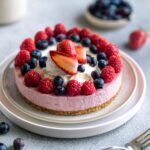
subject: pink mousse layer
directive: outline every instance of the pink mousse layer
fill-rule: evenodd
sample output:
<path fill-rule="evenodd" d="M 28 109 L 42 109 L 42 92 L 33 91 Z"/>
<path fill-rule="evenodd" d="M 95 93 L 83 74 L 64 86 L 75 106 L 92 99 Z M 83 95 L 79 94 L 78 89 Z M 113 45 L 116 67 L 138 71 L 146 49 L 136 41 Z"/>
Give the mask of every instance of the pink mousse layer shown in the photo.
<path fill-rule="evenodd" d="M 118 74 L 117 75 L 115 79 L 110 83 L 105 84 L 103 88 L 104 89 L 101 89 L 97 90 L 95 94 L 88 96 L 84 96 L 82 95 L 73 97 L 67 96 L 57 96 L 49 94 L 43 94 L 37 91 L 36 88 L 30 88 L 25 86 L 23 77 L 19 76 L 19 71 L 16 70 L 16 84 L 21 94 L 32 103 L 44 108 L 57 111 L 78 111 L 83 110 L 97 106 L 98 106 L 108 101 L 114 96 L 116 95 L 121 85 L 122 76 L 122 72 Z"/>

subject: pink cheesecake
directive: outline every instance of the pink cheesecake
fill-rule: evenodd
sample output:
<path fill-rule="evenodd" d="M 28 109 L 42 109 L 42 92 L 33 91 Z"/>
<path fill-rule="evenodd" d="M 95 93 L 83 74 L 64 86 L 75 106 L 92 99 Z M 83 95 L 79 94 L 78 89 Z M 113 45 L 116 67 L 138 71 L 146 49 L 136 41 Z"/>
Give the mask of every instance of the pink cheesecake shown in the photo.
<path fill-rule="evenodd" d="M 40 31 L 35 34 L 34 41 L 31 37 L 26 39 L 21 43 L 20 50 L 15 59 L 15 70 L 16 84 L 18 89 L 21 94 L 30 105 L 40 110 L 55 114 L 62 115 L 76 115 L 88 113 L 98 110 L 110 104 L 115 97 L 119 91 L 121 85 L 122 79 L 122 65 L 121 58 L 119 53 L 119 49 L 115 45 L 110 43 L 106 40 L 98 35 L 93 33 L 87 28 L 79 29 L 77 26 L 69 30 L 66 30 L 65 26 L 61 24 L 57 24 L 52 31 L 51 27 L 46 27 L 44 31 Z"/>

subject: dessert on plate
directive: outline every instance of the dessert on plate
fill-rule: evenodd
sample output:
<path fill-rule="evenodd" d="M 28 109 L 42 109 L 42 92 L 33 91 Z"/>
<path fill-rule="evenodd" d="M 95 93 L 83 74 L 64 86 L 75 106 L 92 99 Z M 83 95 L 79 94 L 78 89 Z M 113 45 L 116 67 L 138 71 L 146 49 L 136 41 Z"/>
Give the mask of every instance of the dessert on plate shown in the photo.
<path fill-rule="evenodd" d="M 96 111 L 110 104 L 119 91 L 121 85 L 122 77 L 122 64 L 121 57 L 119 53 L 117 46 L 111 43 L 97 34 L 93 33 L 87 28 L 81 29 L 77 27 L 72 28 L 68 30 L 66 28 L 63 24 L 59 23 L 60 24 L 56 24 L 53 30 L 49 27 L 45 27 L 44 31 L 38 31 L 35 35 L 34 39 L 30 38 L 24 39 L 20 46 L 20 50 L 16 56 L 14 62 L 16 86 L 21 94 L 30 105 L 43 111 L 46 111 L 53 114 L 64 115 L 76 115 L 83 114 Z"/>

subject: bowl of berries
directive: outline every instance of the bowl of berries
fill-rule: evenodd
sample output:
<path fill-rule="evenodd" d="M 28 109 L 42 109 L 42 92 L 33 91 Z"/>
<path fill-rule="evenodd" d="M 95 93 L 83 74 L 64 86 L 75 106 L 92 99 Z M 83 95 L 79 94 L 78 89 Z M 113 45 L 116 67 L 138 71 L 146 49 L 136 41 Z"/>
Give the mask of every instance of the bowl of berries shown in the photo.
<path fill-rule="evenodd" d="M 85 16 L 88 22 L 92 25 L 100 28 L 107 29 L 113 29 L 125 26 L 126 25 L 131 21 L 133 14 L 133 9 L 132 4 L 125 0 L 95 0 L 97 1 L 92 4 L 86 9 Z"/>

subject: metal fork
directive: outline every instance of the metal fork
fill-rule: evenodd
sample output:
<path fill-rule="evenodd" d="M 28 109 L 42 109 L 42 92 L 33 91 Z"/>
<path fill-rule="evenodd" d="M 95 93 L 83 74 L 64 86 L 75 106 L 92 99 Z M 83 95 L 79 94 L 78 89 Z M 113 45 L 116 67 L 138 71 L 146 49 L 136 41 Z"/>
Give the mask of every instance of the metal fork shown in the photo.
<path fill-rule="evenodd" d="M 150 144 L 150 129 L 149 129 L 143 133 L 139 136 L 130 142 L 126 144 L 125 143 L 125 147 L 122 147 L 114 146 L 102 149 L 103 150 L 143 150 L 149 146 Z"/>

